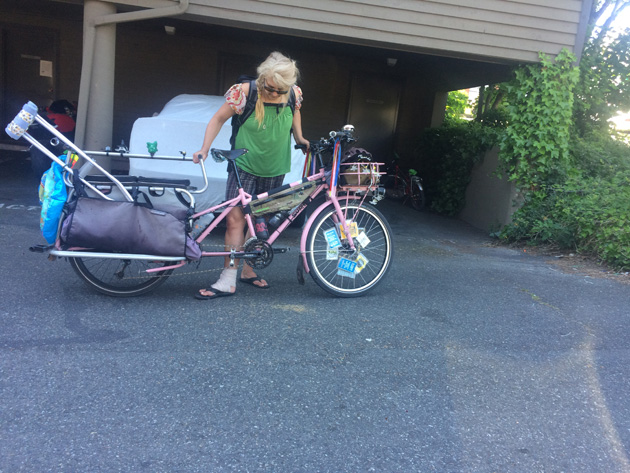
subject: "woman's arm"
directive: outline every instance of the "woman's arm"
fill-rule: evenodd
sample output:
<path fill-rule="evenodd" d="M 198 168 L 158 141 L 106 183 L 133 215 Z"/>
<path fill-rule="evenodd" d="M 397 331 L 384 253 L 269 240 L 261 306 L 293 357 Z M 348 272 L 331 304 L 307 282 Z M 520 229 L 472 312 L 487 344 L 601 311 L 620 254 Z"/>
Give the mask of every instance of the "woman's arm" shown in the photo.
<path fill-rule="evenodd" d="M 201 150 L 198 151 L 193 154 L 193 162 L 198 163 L 201 158 L 205 161 L 207 157 L 212 144 L 225 122 L 235 114 L 234 110 L 230 106 L 226 101 L 217 111 L 211 119 L 208 124 L 205 131 L 203 143 Z"/>
<path fill-rule="evenodd" d="M 293 114 L 292 128 L 294 137 L 297 144 L 304 145 L 308 148 L 310 147 L 310 142 L 304 138 L 302 134 L 301 117 L 301 112 L 296 108 Z"/>

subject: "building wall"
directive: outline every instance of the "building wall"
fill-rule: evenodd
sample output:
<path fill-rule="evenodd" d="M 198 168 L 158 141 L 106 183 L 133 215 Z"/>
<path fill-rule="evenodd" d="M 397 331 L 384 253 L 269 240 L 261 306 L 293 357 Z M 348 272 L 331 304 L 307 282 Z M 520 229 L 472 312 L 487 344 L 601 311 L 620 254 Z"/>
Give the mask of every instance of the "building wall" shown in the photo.
<path fill-rule="evenodd" d="M 281 2 L 266 0 L 190 0 L 190 13 L 184 17 L 121 24 L 117 26 L 113 146 L 128 138 L 134 119 L 157 113 L 170 98 L 183 93 L 222 94 L 240 73 L 254 73 L 256 65 L 272 50 L 280 50 L 297 60 L 302 72 L 300 82 L 305 94 L 303 127 L 306 136 L 315 139 L 344 124 L 349 116 L 352 77 L 373 75 L 397 80 L 402 86 L 393 148 L 404 158 L 411 156 L 419 133 L 434 122 L 435 94 L 505 79 L 509 67 L 498 63 L 526 57 L 536 62 L 538 46 L 550 53 L 575 39 L 581 0 L 478 0 L 473 9 L 463 0 L 398 0 L 393 2 L 341 0 L 288 0 Z M 82 43 L 82 5 L 46 0 L 4 0 L 0 4 L 0 23 L 26 26 L 30 34 L 45 26 L 58 32 L 60 54 L 56 70 L 56 98 L 78 100 Z M 164 23 L 177 26 L 174 36 L 165 33 Z M 396 67 L 387 66 L 386 61 L 391 55 L 398 59 Z M 470 59 L 452 59 L 438 54 L 466 57 Z"/>
<path fill-rule="evenodd" d="M 7 52 L 5 48 L 8 34 L 16 34 L 13 43 L 20 43 L 20 35 L 26 35 L 31 38 L 42 41 L 49 41 L 52 36 L 57 43 L 55 48 L 57 53 L 53 59 L 53 68 L 54 74 L 51 94 L 58 99 L 63 99 L 77 100 L 80 77 L 76 71 L 80 69 L 82 45 L 82 24 L 80 15 L 66 13 L 63 9 L 57 10 L 44 11 L 42 15 L 32 15 L 29 9 L 11 9 L 8 4 L 0 2 L 0 66 L 5 67 L 4 56 Z M 7 90 L 0 90 L 2 105 L 2 118 L 6 121 L 7 117 L 13 118 L 18 110 L 5 110 L 5 104 L 8 105 Z M 5 88 L 5 75 L 8 71 L 0 69 L 0 87 Z M 27 97 L 21 97 L 17 103 L 22 105 Z"/>
<path fill-rule="evenodd" d="M 473 4 L 465 0 L 395 0 L 390 2 L 346 0 L 190 0 L 190 11 L 182 18 L 124 23 L 117 26 L 115 77 L 113 146 L 128 138 L 135 119 L 157 113 L 170 98 L 183 93 L 220 95 L 241 73 L 254 74 L 256 65 L 271 51 L 279 50 L 297 60 L 302 73 L 299 83 L 304 91 L 303 125 L 305 137 L 316 139 L 346 123 L 350 107 L 353 80 L 362 76 L 384 77 L 384 83 L 398 82 L 401 88 L 393 147 L 402 158 L 402 164 L 413 165 L 410 161 L 417 137 L 422 130 L 438 122 L 435 107 L 446 91 L 505 80 L 510 67 L 518 62 L 537 62 L 539 50 L 554 55 L 564 47 L 581 49 L 584 24 L 580 24 L 592 0 L 476 0 Z M 44 29 L 55 33 L 58 55 L 55 66 L 54 93 L 56 99 L 78 100 L 83 37 L 82 4 L 46 0 L 1 0 L 0 5 L 0 26 L 24 27 L 24 34 L 35 35 Z M 469 204 L 461 217 L 484 229 L 507 221 L 511 214 L 512 189 L 503 182 L 497 182 L 488 174 L 493 162 L 491 156 L 474 174 L 468 197 Z M 151 0 L 124 0 L 127 5 L 153 6 Z M 176 35 L 166 35 L 164 24 L 176 25 Z M 389 57 L 397 59 L 396 67 L 386 65 Z M 10 91 L 1 90 L 3 103 Z"/>
<path fill-rule="evenodd" d="M 287 43 L 284 36 L 256 33 L 241 34 L 240 30 L 232 30 L 206 25 L 205 30 L 189 32 L 179 24 L 175 36 L 166 35 L 163 29 L 139 23 L 118 25 L 116 65 L 116 83 L 114 117 L 114 143 L 118 144 L 123 138 L 126 142 L 135 118 L 155 114 L 170 99 L 179 94 L 199 94 L 222 95 L 241 73 L 255 75 L 256 66 L 273 50 L 279 50 L 297 60 L 301 75 L 299 83 L 304 92 L 303 125 L 305 137 L 317 139 L 344 125 L 348 118 L 352 77 L 358 75 L 377 75 L 396 78 L 403 84 L 397 124 L 396 146 L 401 154 L 410 155 L 414 146 L 415 138 L 421 129 L 430 126 L 434 92 L 422 65 L 413 63 L 394 68 L 386 66 L 386 56 L 360 56 L 348 51 L 328 51 L 315 40 L 298 39 Z"/>
<path fill-rule="evenodd" d="M 352 50 L 322 47 L 321 42 L 297 38 L 288 43 L 285 36 L 253 32 L 243 34 L 242 30 L 204 24 L 195 26 L 187 22 L 173 20 L 177 28 L 175 36 L 165 34 L 162 22 L 136 22 L 117 25 L 113 145 L 128 141 L 133 122 L 138 118 L 159 112 L 167 101 L 180 93 L 222 95 L 240 74 L 255 74 L 255 67 L 273 50 L 280 50 L 297 60 L 301 71 L 300 83 L 305 93 L 303 128 L 306 136 L 315 140 L 347 122 L 351 79 L 353 75 L 392 74 L 406 83 L 420 74 L 403 69 L 393 70 L 386 65 L 386 55 L 355 54 Z M 31 1 L 18 8 L 21 2 L 15 1 L 16 8 L 9 8 L 9 3 L 0 4 L 0 25 L 10 25 L 12 30 L 35 37 L 42 31 L 52 32 L 58 42 L 53 94 L 55 99 L 78 100 L 82 57 L 82 6 L 53 3 L 56 8 L 38 9 L 39 15 L 29 14 Z M 422 110 L 430 102 L 422 98 L 428 92 L 421 79 L 417 79 L 418 86 L 408 88 L 410 98 L 403 98 L 399 125 L 407 129 L 429 123 L 417 118 L 431 112 Z M 17 109 L 7 111 L 4 121 L 8 122 L 17 113 Z M 20 105 L 34 97 L 25 96 L 18 99 Z M 2 103 L 11 92 L 3 90 Z"/>
<path fill-rule="evenodd" d="M 537 61 L 539 51 L 552 55 L 557 54 L 563 47 L 573 51 L 576 44 L 580 53 L 584 5 L 590 6 L 590 0 L 466 0 L 401 0 L 386 2 L 379 0 L 259 0 L 191 0 L 187 16 L 198 20 L 257 29 L 280 31 L 293 35 L 404 50 L 462 57 L 478 57 L 493 58 L 499 61 Z"/>

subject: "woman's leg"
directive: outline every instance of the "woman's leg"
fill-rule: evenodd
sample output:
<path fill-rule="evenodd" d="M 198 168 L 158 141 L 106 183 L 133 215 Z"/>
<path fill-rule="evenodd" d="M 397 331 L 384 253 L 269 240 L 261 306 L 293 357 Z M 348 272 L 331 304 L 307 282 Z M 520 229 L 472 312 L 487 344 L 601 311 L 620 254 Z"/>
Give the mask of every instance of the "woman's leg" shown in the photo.
<path fill-rule="evenodd" d="M 226 223 L 227 227 L 225 235 L 225 251 L 230 251 L 231 249 L 242 250 L 244 242 L 243 232 L 244 234 L 245 219 L 240 207 L 234 207 L 226 217 Z M 218 280 L 208 289 L 200 289 L 199 294 L 204 297 L 213 297 L 217 293 L 211 290 L 214 289 L 223 293 L 234 293 L 236 289 L 236 284 L 237 270 L 239 263 L 238 259 L 234 259 L 234 266 L 230 268 L 231 257 L 226 257 L 224 261 L 224 268 Z"/>
<path fill-rule="evenodd" d="M 284 179 L 284 175 L 272 177 L 255 177 L 255 188 L 249 193 L 261 194 L 281 186 Z M 240 278 L 242 282 L 248 283 L 260 288 L 264 288 L 268 287 L 267 281 L 258 277 L 252 267 L 245 263 L 244 263 Z M 249 230 L 246 239 L 251 236 Z"/>

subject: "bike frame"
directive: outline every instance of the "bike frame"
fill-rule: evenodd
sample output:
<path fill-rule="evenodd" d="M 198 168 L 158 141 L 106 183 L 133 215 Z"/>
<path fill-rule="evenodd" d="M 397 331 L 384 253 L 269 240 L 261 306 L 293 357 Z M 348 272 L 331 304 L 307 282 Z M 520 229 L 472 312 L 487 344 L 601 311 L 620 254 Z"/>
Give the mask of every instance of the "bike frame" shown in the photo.
<path fill-rule="evenodd" d="M 406 175 L 402 171 L 400 167 L 396 163 L 394 173 L 395 183 L 395 187 L 402 184 L 405 196 L 411 196 L 411 187 L 412 181 L 411 176 Z"/>
<path fill-rule="evenodd" d="M 322 211 L 331 205 L 335 208 L 339 222 L 342 226 L 345 234 L 349 236 L 348 241 L 350 247 L 354 250 L 354 241 L 351 236 L 345 215 L 341 207 L 340 200 L 356 199 L 354 193 L 339 197 L 334 193 L 327 193 L 327 200 L 316 208 L 305 223 L 300 240 L 300 252 L 302 256 L 303 266 L 307 273 L 310 271 L 306 256 L 306 240 L 308 232 L 313 222 Z M 252 196 L 239 187 L 239 196 L 196 213 L 192 216 L 193 220 L 209 213 L 221 212 L 196 239 L 197 243 L 203 242 L 219 224 L 224 220 L 234 207 L 239 207 L 243 209 L 252 201 Z M 323 180 L 309 197 L 308 197 L 293 210 L 276 230 L 272 232 L 266 240 L 269 245 L 273 246 L 273 244 L 283 232 L 307 206 L 307 205 L 329 188 L 324 179 L 326 173 L 322 168 L 319 173 L 305 179 L 309 181 Z M 231 250 L 225 251 L 202 252 L 202 257 L 230 257 L 236 259 L 250 256 L 248 252 Z M 151 273 L 175 269 L 184 266 L 187 262 L 183 261 L 177 264 L 146 270 Z M 253 221 L 250 213 L 244 213 L 247 227 L 251 235 L 255 234 Z M 270 192 L 257 195 L 259 199 L 267 198 L 275 192 L 273 188 Z M 303 181 L 297 181 L 288 185 L 290 189 L 302 185 Z"/>
<path fill-rule="evenodd" d="M 337 220 L 344 232 L 350 249 L 355 250 L 355 245 L 341 202 L 359 199 L 362 203 L 368 194 L 357 195 L 357 190 L 365 191 L 365 186 L 339 186 L 340 196 L 337 195 L 337 178 L 341 173 L 341 141 L 345 133 L 351 133 L 352 129 L 340 132 L 331 132 L 331 138 L 334 142 L 333 161 L 332 171 L 329 180 L 321 159 L 322 147 L 317 155 L 321 166 L 319 172 L 288 185 L 289 189 L 303 184 L 308 181 L 318 182 L 317 188 L 303 201 L 292 210 L 282 224 L 266 239 L 266 243 L 271 246 L 296 217 L 316 198 L 325 195 L 325 201 L 315 208 L 305 223 L 300 240 L 300 250 L 303 266 L 307 273 L 310 271 L 306 255 L 306 242 L 308 233 L 313 223 L 323 210 L 332 205 L 335 210 Z M 59 164 L 65 172 L 76 177 L 85 185 L 99 196 L 108 200 L 113 199 L 95 186 L 52 153 L 26 132 L 30 124 L 36 121 L 94 167 L 101 171 L 120 191 L 125 199 L 129 201 L 133 200 L 125 185 L 99 165 L 90 155 L 107 154 L 99 152 L 85 152 L 80 149 L 37 114 L 37 107 L 29 101 L 5 131 L 16 140 L 22 137 L 41 150 L 53 161 Z M 174 264 L 157 268 L 146 269 L 147 274 L 176 269 L 189 263 L 185 257 L 173 257 L 152 255 L 112 253 L 87 251 L 79 248 L 62 249 L 58 238 L 54 248 L 49 251 L 52 256 L 67 257 L 122 259 L 173 262 Z M 234 207 L 240 207 L 243 211 L 247 227 L 251 235 L 255 235 L 251 213 L 245 210 L 252 201 L 252 196 L 244 191 L 239 183 L 238 196 L 203 210 L 192 215 L 193 220 L 209 213 L 221 212 L 202 232 L 196 239 L 196 243 L 202 243 Z M 256 257 L 256 253 L 232 250 L 228 251 L 202 252 L 202 257 L 220 257 L 241 258 Z M 175 190 L 187 194 L 191 200 L 190 205 L 194 207 L 194 199 L 191 194 L 203 192 L 209 186 L 203 162 L 200 162 L 205 183 L 204 189 L 193 191 L 175 187 Z M 267 193 L 256 195 L 257 199 L 272 198 L 279 189 L 272 189 Z M 123 156 L 132 156 L 122 153 L 111 153 Z M 71 185 L 70 179 L 66 179 L 66 184 Z M 228 163 L 236 169 L 234 162 Z M 147 157 L 134 154 L 133 157 Z M 379 163 L 375 163 L 378 175 L 378 167 Z M 176 158 L 159 157 L 170 159 Z"/>
<path fill-rule="evenodd" d="M 393 177 L 394 181 L 394 185 L 393 189 L 396 189 L 402 187 L 404 197 L 407 198 L 413 197 L 413 192 L 414 184 L 418 185 L 421 191 L 423 190 L 422 181 L 420 177 L 416 175 L 412 175 L 402 170 L 396 161 L 392 163 L 394 167 L 392 172 L 386 175 Z"/>

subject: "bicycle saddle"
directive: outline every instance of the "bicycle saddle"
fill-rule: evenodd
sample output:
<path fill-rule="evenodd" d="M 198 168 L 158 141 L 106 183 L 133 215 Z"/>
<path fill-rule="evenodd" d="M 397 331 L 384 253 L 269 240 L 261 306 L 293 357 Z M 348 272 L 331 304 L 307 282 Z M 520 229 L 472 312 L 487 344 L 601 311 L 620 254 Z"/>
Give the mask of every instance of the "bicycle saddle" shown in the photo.
<path fill-rule="evenodd" d="M 226 160 L 230 161 L 234 161 L 239 157 L 247 153 L 249 151 L 245 148 L 232 150 L 222 150 L 211 148 L 210 152 L 213 158 L 217 162 L 222 162 Z"/>

